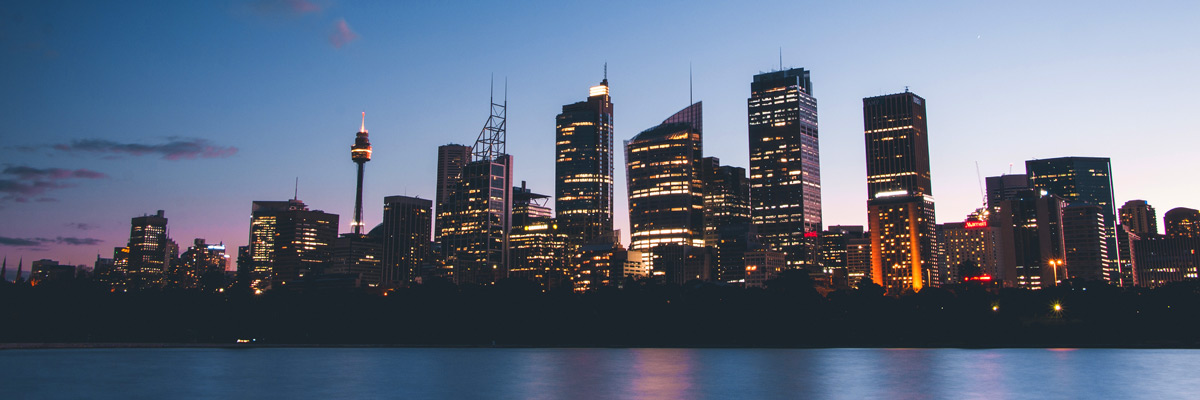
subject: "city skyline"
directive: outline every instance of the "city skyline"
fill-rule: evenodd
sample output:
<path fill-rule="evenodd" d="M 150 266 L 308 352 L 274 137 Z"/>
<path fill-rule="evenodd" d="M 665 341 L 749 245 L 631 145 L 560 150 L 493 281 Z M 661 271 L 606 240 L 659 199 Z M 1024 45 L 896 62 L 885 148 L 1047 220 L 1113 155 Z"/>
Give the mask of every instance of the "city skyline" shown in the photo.
<path fill-rule="evenodd" d="M 1181 146 L 1150 146 L 1187 132 L 1188 94 L 1200 88 L 1187 71 L 1197 60 L 1179 51 L 1191 27 L 1173 26 L 1171 19 L 1188 13 L 1133 13 L 1122 16 L 1142 22 L 1151 14 L 1160 24 L 1125 36 L 1082 28 L 1050 36 L 1050 44 L 1022 43 L 1022 35 L 993 21 L 970 27 L 967 18 L 913 30 L 931 34 L 917 56 L 928 59 L 909 67 L 903 59 L 864 69 L 843 38 L 808 49 L 784 28 L 772 28 L 778 37 L 742 50 L 733 39 L 697 45 L 662 36 L 652 44 L 677 46 L 658 55 L 639 53 L 647 47 L 629 41 L 640 29 L 614 36 L 611 53 L 554 62 L 549 71 L 526 65 L 544 63 L 556 40 L 532 40 L 534 49 L 506 54 L 463 44 L 471 37 L 463 33 L 436 44 L 410 39 L 418 66 L 397 74 L 379 62 L 400 55 L 386 52 L 389 26 L 360 9 L 319 4 L 316 11 L 255 7 L 286 2 L 251 2 L 211 7 L 172 29 L 167 21 L 141 21 L 123 5 L 84 5 L 76 9 L 15 5 L 4 11 L 5 51 L 13 57 L 12 73 L 3 76 L 4 159 L 0 208 L 0 253 L 12 259 L 50 259 L 84 265 L 124 244 L 129 218 L 163 209 L 171 218 L 171 236 L 180 244 L 200 237 L 233 249 L 245 244 L 250 202 L 290 199 L 299 176 L 299 198 L 314 209 L 343 216 L 337 232 L 350 232 L 353 166 L 343 160 L 348 131 L 358 112 L 372 112 L 376 157 L 363 189 L 366 230 L 382 222 L 383 197 L 404 194 L 433 200 L 437 145 L 471 142 L 483 118 L 488 75 L 508 76 L 512 103 L 509 153 L 516 158 L 513 181 L 528 181 L 535 192 L 553 192 L 554 116 L 600 78 L 606 60 L 616 103 L 614 141 L 628 140 L 663 116 L 688 105 L 687 60 L 693 61 L 696 100 L 709 102 L 705 154 L 735 167 L 748 168 L 744 101 L 751 76 L 780 66 L 809 69 L 821 101 L 823 221 L 825 225 L 865 225 L 860 98 L 902 91 L 905 84 L 929 99 L 932 180 L 938 194 L 938 222 L 955 222 L 982 204 L 973 164 L 978 160 L 983 178 L 1009 172 L 1006 163 L 1069 156 L 1111 157 L 1116 204 L 1142 198 L 1159 210 L 1197 206 L 1185 185 L 1172 185 L 1162 170 L 1196 168 Z M 215 21 L 247 36 L 210 62 L 187 67 L 230 36 L 222 35 L 160 51 L 160 41 L 174 41 Z M 613 215 L 629 244 L 624 171 L 616 167 Z M 1089 61 L 1107 61 L 1107 69 L 1140 67 L 1146 72 L 1115 86 L 1108 73 L 1080 69 Z M 1140 52 L 1147 60 L 1125 65 L 1106 58 L 1109 47 L 1149 38 L 1163 39 L 1150 45 L 1121 48 L 1125 58 Z M 1055 15 L 1070 23 L 1066 8 L 1022 19 L 1030 27 L 1054 33 Z M 658 6 L 631 6 L 611 17 L 626 25 L 651 17 Z M 443 89 L 416 77 L 431 70 L 459 78 Z M 534 38 L 561 26 L 557 22 L 516 29 L 517 37 Z M 254 61 L 255 49 L 278 44 L 281 62 Z M 1120 114 L 1106 111 L 1090 98 L 1126 98 Z M 912 16 L 931 10 L 868 9 L 876 24 L 889 11 Z M 815 11 L 848 20 L 848 10 L 830 6 Z M 83 35 L 110 24 L 124 27 L 96 38 Z M 154 5 L 167 14 L 185 12 L 186 5 Z M 963 6 L 948 6 L 917 19 L 961 11 Z M 485 18 L 487 5 L 454 26 Z M 1131 145 L 1114 140 L 1131 135 L 1150 139 Z M 711 20 L 732 27 L 746 24 L 731 17 Z M 94 7 L 106 7 L 95 19 L 79 20 Z M 695 14 L 713 16 L 720 10 L 698 5 Z M 324 77 L 311 83 L 292 85 L 308 74 Z M 161 27 L 164 38 L 136 36 Z M 1157 93 L 1128 92 L 1136 86 L 1158 88 Z M 414 15 L 438 12 L 438 8 L 412 10 Z M 325 24 L 336 27 L 325 44 Z M 937 77 L 918 71 L 921 67 L 936 69 Z M 624 156 L 616 151 L 614 165 L 624 165 Z M 838 32 L 819 23 L 817 32 Z M 1059 78 L 1060 85 L 1035 87 Z"/>

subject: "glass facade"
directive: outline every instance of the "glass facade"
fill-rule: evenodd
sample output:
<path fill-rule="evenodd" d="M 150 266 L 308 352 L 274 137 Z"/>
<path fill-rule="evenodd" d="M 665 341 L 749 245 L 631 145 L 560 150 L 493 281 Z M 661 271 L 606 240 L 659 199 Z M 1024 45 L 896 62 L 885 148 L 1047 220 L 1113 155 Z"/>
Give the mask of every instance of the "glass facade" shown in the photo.
<path fill-rule="evenodd" d="M 642 251 L 646 263 L 653 267 L 653 247 L 665 244 L 672 244 L 704 247 L 703 202 L 701 122 L 702 102 L 697 102 L 672 116 L 659 125 L 644 131 L 625 143 L 631 238 L 631 250 Z"/>
<path fill-rule="evenodd" d="M 555 202 L 558 224 L 562 233 L 576 246 L 598 242 L 613 243 L 613 106 L 609 93 L 607 79 L 592 88 L 586 101 L 562 106 L 562 113 L 556 117 Z"/>
<path fill-rule="evenodd" d="M 750 167 L 750 192 L 753 222 L 764 246 L 776 251 L 784 252 L 789 267 L 807 267 L 810 272 L 819 272 L 815 243 L 804 235 L 815 235 L 822 231 L 821 191 L 819 148 L 816 100 L 813 96 L 810 72 L 803 67 L 755 75 L 751 87 L 751 96 L 748 100 Z"/>

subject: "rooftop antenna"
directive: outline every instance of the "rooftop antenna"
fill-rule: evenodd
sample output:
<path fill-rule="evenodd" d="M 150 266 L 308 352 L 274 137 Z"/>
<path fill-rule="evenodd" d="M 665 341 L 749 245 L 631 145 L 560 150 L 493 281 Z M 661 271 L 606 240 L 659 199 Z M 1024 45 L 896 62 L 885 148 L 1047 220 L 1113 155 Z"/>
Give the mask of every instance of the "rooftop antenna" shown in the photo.
<path fill-rule="evenodd" d="M 779 50 L 779 68 L 781 72 L 783 70 L 782 55 L 782 48 L 780 45 Z"/>
<path fill-rule="evenodd" d="M 978 160 L 975 163 L 977 175 L 977 179 L 979 183 L 979 187 L 983 204 L 985 208 L 988 207 L 988 198 L 984 189 L 983 181 L 981 175 Z"/>
<path fill-rule="evenodd" d="M 607 62 L 604 63 L 604 67 L 603 80 L 606 81 L 607 81 Z"/>
<path fill-rule="evenodd" d="M 1009 174 L 1012 174 L 1013 163 L 1010 163 L 1009 166 Z"/>
<path fill-rule="evenodd" d="M 296 177 L 295 180 L 294 191 L 294 195 L 293 200 L 298 200 L 298 177 Z"/>
<path fill-rule="evenodd" d="M 693 93 L 692 72 L 692 64 L 690 61 L 689 64 L 689 105 L 693 104 Z"/>

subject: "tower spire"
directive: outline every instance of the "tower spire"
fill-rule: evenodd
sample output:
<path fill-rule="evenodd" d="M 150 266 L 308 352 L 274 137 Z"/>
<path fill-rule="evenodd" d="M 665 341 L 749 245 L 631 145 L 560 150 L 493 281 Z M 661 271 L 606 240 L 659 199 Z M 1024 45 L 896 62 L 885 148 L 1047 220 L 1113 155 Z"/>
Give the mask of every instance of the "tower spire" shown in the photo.
<path fill-rule="evenodd" d="M 371 159 L 372 151 L 372 147 L 369 142 L 367 131 L 365 127 L 365 110 L 362 114 L 362 123 L 360 126 L 360 130 L 356 135 L 355 144 L 351 147 L 352 157 L 352 161 L 357 164 L 357 179 L 355 203 L 354 216 L 351 226 L 353 234 L 360 234 L 363 226 L 362 217 L 362 192 L 364 172 L 364 164 Z"/>
<path fill-rule="evenodd" d="M 5 256 L 3 260 L 3 263 L 1 267 L 0 265 L 0 281 L 7 282 L 7 277 L 6 279 L 7 271 L 7 257 Z"/>
<path fill-rule="evenodd" d="M 692 64 L 690 61 L 689 63 L 689 105 L 694 103 L 693 98 L 693 90 L 692 69 Z"/>
<path fill-rule="evenodd" d="M 17 275 L 13 282 L 16 283 L 22 283 L 22 276 L 21 278 L 23 267 L 23 258 L 24 257 L 20 258 L 18 267 L 17 271 Z"/>

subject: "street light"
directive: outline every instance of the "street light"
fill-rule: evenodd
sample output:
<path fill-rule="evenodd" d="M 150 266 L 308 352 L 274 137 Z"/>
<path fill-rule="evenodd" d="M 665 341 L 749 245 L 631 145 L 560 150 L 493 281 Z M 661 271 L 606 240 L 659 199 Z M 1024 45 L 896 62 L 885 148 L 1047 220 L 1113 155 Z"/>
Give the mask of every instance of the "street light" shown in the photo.
<path fill-rule="evenodd" d="M 1055 286 L 1057 286 L 1059 282 L 1057 271 L 1059 266 L 1063 265 L 1063 261 L 1058 259 L 1050 259 L 1048 262 L 1052 268 L 1054 281 Z"/>

